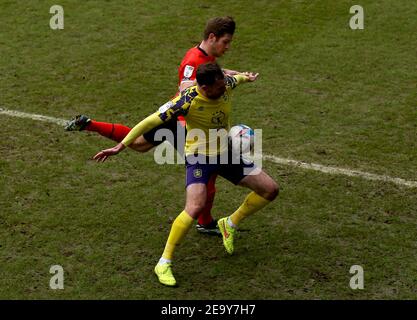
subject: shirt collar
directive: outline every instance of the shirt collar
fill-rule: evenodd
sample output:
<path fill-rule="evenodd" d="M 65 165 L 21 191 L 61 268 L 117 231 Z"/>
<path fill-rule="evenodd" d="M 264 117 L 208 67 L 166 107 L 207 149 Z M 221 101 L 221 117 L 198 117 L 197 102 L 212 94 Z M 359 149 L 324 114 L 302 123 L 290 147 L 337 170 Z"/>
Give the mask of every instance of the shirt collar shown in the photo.
<path fill-rule="evenodd" d="M 199 44 L 197 47 L 198 51 L 199 49 L 205 56 L 209 56 L 206 51 L 201 48 Z"/>

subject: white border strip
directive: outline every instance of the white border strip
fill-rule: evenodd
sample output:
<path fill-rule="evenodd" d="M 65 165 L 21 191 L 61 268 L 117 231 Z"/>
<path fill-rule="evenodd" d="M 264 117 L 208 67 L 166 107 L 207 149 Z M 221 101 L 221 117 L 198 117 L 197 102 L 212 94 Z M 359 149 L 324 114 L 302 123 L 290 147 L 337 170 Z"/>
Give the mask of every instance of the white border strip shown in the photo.
<path fill-rule="evenodd" d="M 328 174 L 337 175 L 343 175 L 353 177 L 359 177 L 367 180 L 388 182 L 412 188 L 417 188 L 417 181 L 409 181 L 404 179 L 381 175 L 360 171 L 323 165 L 312 163 L 308 163 L 296 160 L 277 157 L 272 155 L 267 155 L 263 154 L 263 159 L 279 164 L 296 167 L 304 169 L 317 171 Z M 64 126 L 67 121 L 63 119 L 28 113 L 0 108 L 0 114 L 16 117 L 33 119 L 34 120 L 49 122 Z"/>

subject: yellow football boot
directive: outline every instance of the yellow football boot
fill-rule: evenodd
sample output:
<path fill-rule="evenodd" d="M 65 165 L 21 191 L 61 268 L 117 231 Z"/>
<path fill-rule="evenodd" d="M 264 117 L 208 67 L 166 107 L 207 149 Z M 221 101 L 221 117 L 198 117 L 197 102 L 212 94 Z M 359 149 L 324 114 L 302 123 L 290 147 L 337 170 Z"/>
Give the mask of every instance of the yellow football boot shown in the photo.
<path fill-rule="evenodd" d="M 171 263 L 164 263 L 162 264 L 158 263 L 155 267 L 154 271 L 158 278 L 160 283 L 161 283 L 167 286 L 176 286 L 176 281 L 173 275 L 171 268 Z"/>
<path fill-rule="evenodd" d="M 222 235 L 223 241 L 224 246 L 228 254 L 233 254 L 234 249 L 234 245 L 233 243 L 234 239 L 234 235 L 236 231 L 235 229 L 230 226 L 229 225 L 227 221 L 228 217 L 224 217 L 226 218 L 219 219 L 218 222 L 219 229 Z"/>

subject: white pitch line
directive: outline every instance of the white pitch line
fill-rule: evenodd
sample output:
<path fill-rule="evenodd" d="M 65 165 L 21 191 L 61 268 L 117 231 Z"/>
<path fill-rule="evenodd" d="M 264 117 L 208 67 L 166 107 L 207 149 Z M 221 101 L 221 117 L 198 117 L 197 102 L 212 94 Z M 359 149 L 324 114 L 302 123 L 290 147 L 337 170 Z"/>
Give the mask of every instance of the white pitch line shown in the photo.
<path fill-rule="evenodd" d="M 336 175 L 344 175 L 354 177 L 360 177 L 367 180 L 379 181 L 390 182 L 395 184 L 413 188 L 413 187 L 417 187 L 417 181 L 409 181 L 404 179 L 391 177 L 384 175 L 379 175 L 371 173 L 355 170 L 348 169 L 322 165 L 313 163 L 308 163 L 296 160 L 281 158 L 271 155 L 263 155 L 264 159 L 275 163 L 280 164 L 303 168 L 304 169 L 318 171 L 324 173 Z"/>
<path fill-rule="evenodd" d="M 60 125 L 65 125 L 66 121 L 67 120 L 61 119 L 35 114 L 28 113 L 12 110 L 5 109 L 0 107 L 0 114 L 2 114 L 15 117 L 23 118 L 27 118 L 35 120 L 54 123 Z"/>
<path fill-rule="evenodd" d="M 296 160 L 277 157 L 272 155 L 267 155 L 263 154 L 263 159 L 279 164 L 296 167 L 304 169 L 317 171 L 328 174 L 337 175 L 343 175 L 353 177 L 359 177 L 368 180 L 390 182 L 402 186 L 413 188 L 417 188 L 417 181 L 411 181 L 400 178 L 396 178 L 384 175 L 379 175 L 361 171 L 322 165 L 313 163 L 308 163 Z M 66 120 L 57 118 L 11 110 L 5 109 L 0 107 L 0 114 L 6 115 L 14 117 L 27 118 L 35 120 L 49 122 L 63 126 L 66 124 Z"/>

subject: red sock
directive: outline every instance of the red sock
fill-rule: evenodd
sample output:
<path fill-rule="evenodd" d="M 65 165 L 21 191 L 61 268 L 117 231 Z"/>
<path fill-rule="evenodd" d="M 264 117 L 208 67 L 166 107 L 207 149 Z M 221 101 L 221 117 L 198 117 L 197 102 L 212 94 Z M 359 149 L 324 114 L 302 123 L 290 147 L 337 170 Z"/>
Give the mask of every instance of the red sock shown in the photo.
<path fill-rule="evenodd" d="M 215 180 L 216 182 L 217 175 L 212 175 L 207 185 L 207 198 L 205 206 L 199 215 L 198 219 L 198 223 L 201 225 L 206 225 L 210 224 L 213 220 L 213 218 L 211 215 L 211 211 L 216 191 L 215 184 Z"/>
<path fill-rule="evenodd" d="M 96 132 L 103 136 L 113 140 L 117 142 L 121 142 L 127 135 L 130 132 L 131 128 L 125 126 L 120 124 L 117 124 L 102 122 L 91 120 L 91 122 L 86 126 L 85 130 Z"/>

